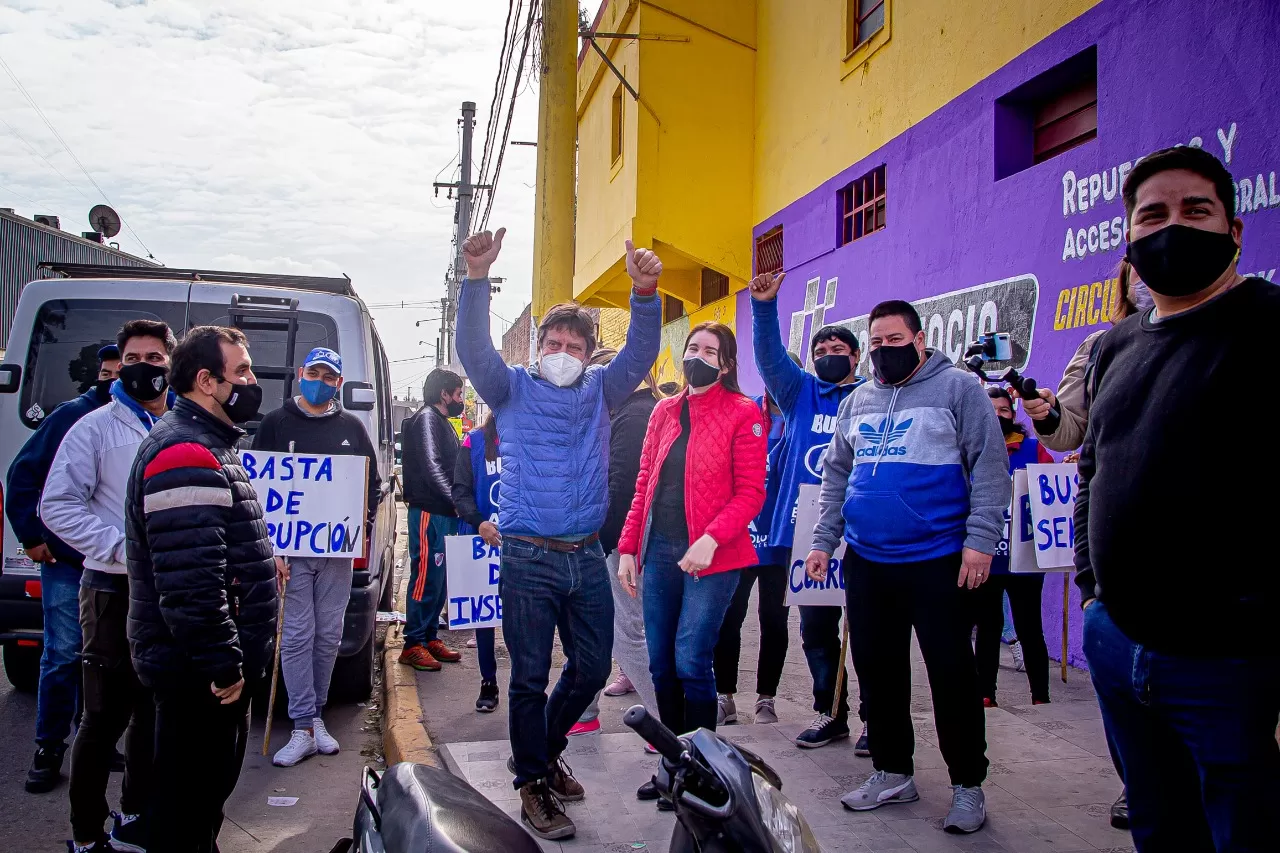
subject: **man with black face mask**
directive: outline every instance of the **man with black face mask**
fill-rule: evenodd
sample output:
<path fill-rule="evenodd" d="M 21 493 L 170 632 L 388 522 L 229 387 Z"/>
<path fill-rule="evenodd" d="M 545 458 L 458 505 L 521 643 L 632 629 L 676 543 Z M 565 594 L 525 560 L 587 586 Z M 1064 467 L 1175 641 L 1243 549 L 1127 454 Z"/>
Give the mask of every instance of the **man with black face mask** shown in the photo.
<path fill-rule="evenodd" d="M 116 339 L 122 362 L 120 377 L 110 387 L 112 403 L 85 416 L 66 435 L 53 462 L 40 503 L 40 515 L 50 530 L 85 556 L 79 596 L 83 652 L 83 717 L 73 745 L 70 790 L 73 848 L 90 850 L 103 842 L 103 826 L 108 814 L 106 789 L 116 743 L 128 728 L 125 750 L 126 763 L 120 810 L 110 835 L 120 847 L 145 845 L 151 782 L 154 712 L 151 692 L 140 683 L 131 664 L 126 629 L 130 601 L 125 556 L 125 497 L 136 450 L 173 401 L 167 378 L 171 354 L 177 342 L 164 322 L 141 319 L 125 323 Z"/>
<path fill-rule="evenodd" d="M 1280 579 L 1267 561 L 1265 533 L 1273 524 L 1278 506 L 1273 485 L 1280 472 L 1274 453 L 1253 457 L 1246 475 L 1207 438 L 1206 422 L 1225 400 L 1247 399 L 1275 355 L 1268 331 L 1280 321 L 1280 290 L 1265 280 L 1244 277 L 1236 270 L 1243 226 L 1235 211 L 1233 178 L 1218 160 L 1202 149 L 1178 146 L 1151 154 L 1137 163 L 1122 188 L 1128 224 L 1128 258 L 1151 292 L 1155 307 L 1128 317 L 1099 340 L 1089 421 L 1080 461 L 1075 524 L 1077 581 L 1084 604 L 1084 648 L 1110 744 L 1128 789 L 1130 825 L 1137 851 L 1257 851 L 1274 849 L 1280 830 L 1280 753 L 1274 736 L 1280 714 L 1280 651 L 1276 643 L 1275 617 L 1280 608 Z"/>
<path fill-rule="evenodd" d="M 119 373 L 119 348 L 113 343 L 102 347 L 97 354 L 99 365 L 96 383 L 74 399 L 61 403 L 42 420 L 10 465 L 4 491 L 5 511 L 27 557 L 39 565 L 42 595 L 43 641 L 35 724 L 37 749 L 24 785 L 28 793 L 47 793 L 57 785 L 78 703 L 81 641 L 78 596 L 84 556 L 52 534 L 39 518 L 38 505 L 53 459 L 67 432 L 84 416 L 112 400 L 108 389 Z"/>
<path fill-rule="evenodd" d="M 810 342 L 813 374 L 792 362 L 783 343 L 776 299 L 786 273 L 763 273 L 751 281 L 753 342 L 756 365 L 768 392 L 781 411 L 785 422 L 783 444 L 776 456 L 778 492 L 766 544 L 789 555 L 793 544 L 795 511 L 801 485 L 820 483 L 823 456 L 835 427 L 835 417 L 841 403 L 866 380 L 856 372 L 861 353 L 857 337 L 847 328 L 831 325 L 817 329 Z M 815 718 L 794 740 L 800 748 L 815 749 L 850 736 L 847 680 L 843 683 L 837 700 L 835 689 L 841 653 L 840 607 L 800 606 L 800 632 L 805 656 L 812 677 Z M 870 755 L 866 725 L 855 743 L 856 754 Z M 721 701 L 722 714 L 737 713 L 731 701 Z M 860 701 L 859 715 L 865 723 L 865 703 Z"/>
<path fill-rule="evenodd" d="M 984 582 L 1004 532 L 1004 513 L 1012 494 L 1003 434 L 991 405 L 978 383 L 939 351 L 927 349 L 918 312 L 906 301 L 892 300 L 878 304 L 869 315 L 869 346 L 876 382 L 862 385 L 842 403 L 825 457 L 814 545 L 805 569 L 813 580 L 825 580 L 828 563 L 842 538 L 849 546 L 843 563 L 854 666 L 865 691 L 874 773 L 841 800 L 852 811 L 918 800 L 913 774 L 913 727 L 910 711 L 910 635 L 914 629 L 929 676 L 939 747 L 950 775 L 954 797 L 942 828 L 950 832 L 976 832 L 985 822 L 984 780 L 987 768 L 982 704 L 978 694 L 967 593 Z"/>
<path fill-rule="evenodd" d="M 133 664 L 142 682 L 155 692 L 155 776 L 158 781 L 151 803 L 150 853 L 211 853 L 215 848 L 225 803 L 238 779 L 247 740 L 249 695 L 269 664 L 277 610 L 276 569 L 261 506 L 235 447 L 245 433 L 236 425 L 256 418 L 263 394 L 254 376 L 244 333 L 234 328 L 203 326 L 193 328 L 173 353 L 170 380 L 179 399 L 141 444 L 131 470 L 125 507 L 131 605 L 128 628 Z"/>
<path fill-rule="evenodd" d="M 462 654 L 448 647 L 438 636 L 439 619 L 446 600 L 446 571 L 445 538 L 458 532 L 458 514 L 452 499 L 453 476 L 460 443 L 457 432 L 449 419 L 460 416 L 464 409 L 464 382 L 457 373 L 439 367 L 428 374 L 423 386 L 423 408 L 404 422 L 401 429 L 403 452 L 402 469 L 404 497 L 408 510 L 410 572 L 406 608 L 405 644 L 398 662 L 421 671 L 440 671 L 443 662 L 460 662 Z"/>

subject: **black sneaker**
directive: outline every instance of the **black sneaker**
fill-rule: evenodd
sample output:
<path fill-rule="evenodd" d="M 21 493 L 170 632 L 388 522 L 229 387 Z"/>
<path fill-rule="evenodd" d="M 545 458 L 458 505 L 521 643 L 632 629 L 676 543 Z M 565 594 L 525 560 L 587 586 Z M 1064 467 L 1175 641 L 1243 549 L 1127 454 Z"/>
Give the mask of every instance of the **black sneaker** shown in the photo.
<path fill-rule="evenodd" d="M 102 839 L 90 845 L 78 845 L 72 841 L 67 841 L 68 849 L 69 853 L 116 853 L 120 849 L 113 846 L 105 836 Z"/>
<path fill-rule="evenodd" d="M 825 714 L 819 714 L 807 729 L 800 733 L 794 740 L 798 747 L 811 749 L 823 747 L 835 740 L 849 738 L 851 733 L 846 720 L 834 718 Z"/>
<path fill-rule="evenodd" d="M 146 846 L 148 839 L 148 833 L 146 823 L 140 815 L 123 815 L 117 812 L 112 812 L 113 828 L 110 834 L 110 843 L 114 849 L 128 853 L 146 853 Z"/>
<path fill-rule="evenodd" d="M 871 752 L 869 746 L 868 732 L 865 723 L 860 734 L 856 741 L 854 749 L 855 755 L 862 757 L 871 757 Z"/>
<path fill-rule="evenodd" d="M 498 708 L 499 702 L 499 689 L 496 682 L 488 681 L 482 681 L 479 697 L 477 699 L 475 705 L 477 711 L 483 713 L 492 713 Z"/>
<path fill-rule="evenodd" d="M 66 744 L 59 744 L 52 746 L 40 746 L 36 751 L 25 781 L 25 790 L 30 793 L 40 794 L 52 791 L 60 779 L 60 772 L 66 750 Z"/>
<path fill-rule="evenodd" d="M 1130 829 L 1129 810 L 1127 800 L 1127 788 L 1112 805 L 1109 811 L 1109 822 L 1112 827 L 1123 830 Z"/>

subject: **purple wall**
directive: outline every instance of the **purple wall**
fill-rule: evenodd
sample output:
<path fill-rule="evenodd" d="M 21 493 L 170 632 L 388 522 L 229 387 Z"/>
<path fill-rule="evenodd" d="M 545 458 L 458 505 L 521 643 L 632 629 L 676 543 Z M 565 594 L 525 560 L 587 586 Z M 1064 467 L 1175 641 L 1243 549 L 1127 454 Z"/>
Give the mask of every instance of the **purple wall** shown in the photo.
<path fill-rule="evenodd" d="M 1017 363 L 1043 384 L 1053 387 L 1082 338 L 1106 325 L 1104 298 L 1123 250 L 1123 206 L 1116 186 L 1136 158 L 1171 144 L 1199 144 L 1225 161 L 1237 181 L 1238 207 L 1245 226 L 1240 270 L 1274 279 L 1280 259 L 1280 96 L 1271 79 L 1280 64 L 1280 4 L 1272 0 L 1108 0 L 1035 46 L 892 141 L 756 226 L 755 235 L 782 224 L 787 282 L 779 299 L 784 341 L 803 354 L 812 331 L 823 322 L 846 321 L 865 337 L 865 314 L 883 298 L 904 298 L 919 303 L 932 345 L 954 354 L 980 331 L 999 330 L 1013 333 Z M 996 181 L 997 100 L 1094 45 L 1097 51 L 1098 138 L 1059 156 Z M 881 164 L 887 165 L 887 228 L 837 249 L 837 190 Z M 1045 587 L 1045 631 L 1051 651 L 1061 646 L 1062 575 L 1049 575 Z M 750 317 L 749 293 L 741 292 L 738 309 L 743 385 L 750 393 L 761 389 L 745 319 Z M 1071 588 L 1069 661 L 1081 666 L 1079 595 Z"/>

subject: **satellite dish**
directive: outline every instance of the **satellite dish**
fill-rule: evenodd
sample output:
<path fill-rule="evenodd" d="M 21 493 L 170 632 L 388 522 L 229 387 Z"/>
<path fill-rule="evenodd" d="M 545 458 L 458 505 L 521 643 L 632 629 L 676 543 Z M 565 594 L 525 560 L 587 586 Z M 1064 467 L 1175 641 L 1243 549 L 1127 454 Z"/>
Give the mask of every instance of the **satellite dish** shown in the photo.
<path fill-rule="evenodd" d="M 110 238 L 118 234 L 121 228 L 121 217 L 109 206 L 102 204 L 93 207 L 89 213 L 89 220 L 92 228 L 106 238 Z"/>

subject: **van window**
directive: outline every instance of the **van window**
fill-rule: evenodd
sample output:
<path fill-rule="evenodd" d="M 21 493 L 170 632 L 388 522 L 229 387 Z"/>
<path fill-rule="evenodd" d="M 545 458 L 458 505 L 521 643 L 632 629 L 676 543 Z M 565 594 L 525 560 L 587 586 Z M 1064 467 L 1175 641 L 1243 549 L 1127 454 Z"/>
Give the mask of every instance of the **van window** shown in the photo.
<path fill-rule="evenodd" d="M 287 356 L 287 330 L 282 329 L 250 329 L 245 331 L 249 344 L 249 349 L 259 383 L 263 388 L 263 400 L 260 411 L 263 416 L 282 405 L 285 398 L 285 381 L 282 376 L 259 372 L 258 368 L 280 368 L 289 363 Z M 296 370 L 313 347 L 324 346 L 342 353 L 337 328 L 332 318 L 315 312 L 299 311 L 297 330 L 292 361 L 294 380 L 289 385 L 291 396 L 297 393 Z M 227 306 L 193 302 L 190 306 L 190 325 L 229 325 Z"/>
<path fill-rule="evenodd" d="M 392 438 L 392 418 L 390 398 L 390 389 L 388 385 L 389 366 L 387 362 L 386 355 L 379 336 L 371 326 L 374 351 L 375 385 L 378 403 L 380 440 L 384 443 L 390 442 Z"/>
<path fill-rule="evenodd" d="M 49 301 L 40 306 L 34 322 L 21 385 L 19 410 L 22 423 L 34 429 L 55 406 L 88 390 L 96 382 L 98 369 L 97 352 L 104 345 L 115 342 L 117 334 L 124 323 L 137 318 L 164 321 L 179 335 L 184 328 L 186 303 L 116 299 L 70 299 Z"/>

